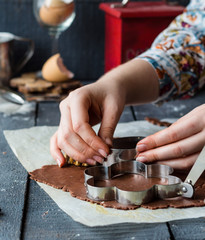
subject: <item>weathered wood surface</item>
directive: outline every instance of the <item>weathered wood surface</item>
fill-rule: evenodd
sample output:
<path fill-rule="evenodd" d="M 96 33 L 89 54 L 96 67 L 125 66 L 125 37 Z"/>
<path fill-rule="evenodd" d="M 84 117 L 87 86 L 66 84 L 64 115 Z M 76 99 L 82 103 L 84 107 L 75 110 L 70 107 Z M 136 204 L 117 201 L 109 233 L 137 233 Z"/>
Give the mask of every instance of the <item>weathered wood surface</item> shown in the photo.
<path fill-rule="evenodd" d="M 203 103 L 205 103 L 205 88 L 201 91 L 197 94 L 197 95 L 190 99 L 182 100 L 177 100 L 166 102 L 160 106 L 157 106 L 153 104 L 147 104 L 133 107 L 134 109 L 135 115 L 137 120 L 144 120 L 145 117 L 152 117 L 160 119 L 169 118 L 179 118 L 183 116 L 189 112 L 196 107 Z"/>
<path fill-rule="evenodd" d="M 5 116 L 4 114 L 0 114 L 0 204 L 1 211 L 0 216 L 0 239 L 6 240 L 15 239 L 52 239 L 132 239 L 204 239 L 205 235 L 205 218 L 192 219 L 156 224 L 131 224 L 125 223 L 102 227 L 98 227 L 90 228 L 74 221 L 61 210 L 57 206 L 53 201 L 34 181 L 30 181 L 27 177 L 27 173 L 18 161 L 9 147 L 3 135 L 3 129 L 17 129 L 34 126 L 51 125 L 49 126 L 58 125 L 60 117 L 58 103 L 50 102 L 43 102 L 36 105 L 35 111 L 22 115 Z M 159 108 L 149 104 L 142 106 L 134 107 L 135 118 L 142 119 L 146 116 L 162 118 L 171 117 L 179 117 L 189 111 L 194 107 L 205 101 L 205 90 L 197 95 L 197 97 L 190 100 L 169 102 Z M 125 122 L 134 120 L 130 107 L 126 107 L 120 120 L 121 122 Z"/>
<path fill-rule="evenodd" d="M 173 234 L 175 240 L 200 240 L 205 239 L 205 218 L 203 217 L 204 218 L 191 219 L 176 221 L 171 222 L 169 223 L 170 231 L 172 232 L 172 236 Z"/>
<path fill-rule="evenodd" d="M 24 198 L 26 190 L 27 177 L 27 173 L 14 155 L 12 151 L 8 145 L 5 139 L 3 134 L 3 130 L 12 129 L 17 129 L 34 126 L 35 118 L 35 112 L 30 112 L 22 116 L 23 115 L 15 115 L 7 116 L 4 114 L 0 113 L 0 206 L 1 210 L 0 215 L 0 240 L 7 240 L 20 239 L 21 233 L 21 227 L 23 216 L 24 202 Z"/>
<path fill-rule="evenodd" d="M 28 203 L 26 211 L 26 219 L 24 227 L 24 234 L 23 232 L 24 239 L 34 239 L 38 240 L 43 239 L 102 239 L 165 239 L 170 239 L 168 229 L 165 223 L 159 224 L 124 224 L 101 227 L 90 228 L 74 221 L 61 210 L 57 206 L 43 190 L 33 181 L 29 181 L 29 192 Z M 57 125 L 59 121 L 58 104 L 40 103 L 38 109 L 36 126 L 43 125 Z M 120 122 L 132 121 L 133 119 L 129 106 L 124 111 L 121 117 Z"/>

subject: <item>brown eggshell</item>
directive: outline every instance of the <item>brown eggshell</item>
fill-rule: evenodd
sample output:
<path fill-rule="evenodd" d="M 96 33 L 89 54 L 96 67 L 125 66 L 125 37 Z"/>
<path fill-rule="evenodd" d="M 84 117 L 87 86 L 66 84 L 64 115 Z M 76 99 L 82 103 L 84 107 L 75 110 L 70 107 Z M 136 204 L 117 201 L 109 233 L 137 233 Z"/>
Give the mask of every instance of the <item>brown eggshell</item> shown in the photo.
<path fill-rule="evenodd" d="M 42 6 L 39 11 L 39 16 L 41 20 L 43 23 L 48 25 L 55 26 L 60 24 L 63 22 L 73 13 L 74 9 L 74 4 L 72 1 L 71 3 L 63 5 L 64 6 L 54 7 L 48 7 L 45 5 Z"/>
<path fill-rule="evenodd" d="M 62 59 L 60 56 L 60 54 L 55 54 L 47 60 L 44 64 L 42 68 L 42 75 L 45 80 L 52 82 L 61 82 L 66 81 L 73 78 L 74 74 L 66 68 L 64 64 L 63 63 Z"/>

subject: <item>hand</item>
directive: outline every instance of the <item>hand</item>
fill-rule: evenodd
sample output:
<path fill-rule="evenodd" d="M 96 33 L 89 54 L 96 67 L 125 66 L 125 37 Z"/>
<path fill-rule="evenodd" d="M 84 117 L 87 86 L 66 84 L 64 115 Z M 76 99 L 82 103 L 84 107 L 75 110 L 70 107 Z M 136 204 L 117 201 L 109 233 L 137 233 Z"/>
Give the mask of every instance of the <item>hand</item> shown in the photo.
<path fill-rule="evenodd" d="M 65 159 L 61 151 L 61 150 L 69 156 L 80 162 L 86 162 L 91 165 L 93 165 L 97 162 L 102 163 L 104 158 L 106 158 L 109 152 L 109 146 L 112 142 L 113 133 L 124 107 L 123 94 L 119 92 L 117 87 L 110 84 L 104 84 L 100 81 L 95 83 L 82 87 L 70 93 L 68 97 L 60 103 L 60 109 L 61 115 L 60 124 L 58 130 L 51 139 L 50 144 L 50 148 L 51 154 L 57 162 L 59 166 L 63 166 L 65 163 Z M 97 136 L 91 126 L 98 123 L 101 122 L 100 129 Z"/>
<path fill-rule="evenodd" d="M 200 152 L 205 144 L 205 103 L 192 111 L 177 121 L 169 127 L 143 139 L 137 145 L 138 156 L 137 159 L 138 160 L 146 163 L 155 162 L 168 165 L 176 169 L 190 169 L 195 162 Z"/>
<path fill-rule="evenodd" d="M 78 89 L 70 93 L 68 97 L 60 103 L 61 118 L 59 128 L 50 141 L 50 151 L 52 156 L 57 161 L 59 166 L 63 166 L 65 163 L 65 159 L 62 153 L 62 151 L 75 160 L 82 162 L 86 162 L 91 165 L 97 162 L 102 163 L 104 158 L 106 158 L 109 152 L 109 147 L 112 143 L 113 134 L 118 121 L 125 105 L 125 104 L 144 103 L 155 100 L 158 96 L 158 92 L 159 86 L 157 74 L 151 64 L 141 59 L 134 59 L 112 70 L 104 75 L 96 82 Z M 97 136 L 91 126 L 98 123 L 101 122 L 100 128 Z"/>

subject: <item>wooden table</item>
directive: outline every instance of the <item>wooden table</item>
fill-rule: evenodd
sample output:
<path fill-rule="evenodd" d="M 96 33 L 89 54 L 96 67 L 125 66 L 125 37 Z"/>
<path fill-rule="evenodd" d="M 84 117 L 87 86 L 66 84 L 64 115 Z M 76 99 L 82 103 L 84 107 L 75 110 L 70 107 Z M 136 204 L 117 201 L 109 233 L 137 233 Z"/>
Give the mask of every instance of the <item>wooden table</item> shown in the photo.
<path fill-rule="evenodd" d="M 119 224 L 102 227 L 95 227 L 91 228 L 74 221 L 58 207 L 53 201 L 34 181 L 30 180 L 27 173 L 17 159 L 4 138 L 3 130 L 10 129 L 18 129 L 46 125 L 51 126 L 58 125 L 60 116 L 58 103 L 54 102 L 43 102 L 39 103 L 33 103 L 35 106 L 35 110 L 24 115 L 16 115 L 7 116 L 0 112 L 0 206 L 1 210 L 0 215 L 0 240 L 27 239 L 37 240 L 64 239 L 86 239 L 90 240 L 103 239 L 152 239 L 164 239 L 205 239 L 205 218 L 191 219 L 161 223 L 149 224 L 139 224 L 129 223 Z M 180 100 L 166 103 L 159 108 L 150 104 L 132 107 L 126 107 L 119 122 L 126 122 L 136 120 L 142 120 L 146 116 L 161 118 L 176 118 L 180 117 L 195 107 L 205 102 L 205 90 L 197 94 L 197 97 L 187 100 Z"/>

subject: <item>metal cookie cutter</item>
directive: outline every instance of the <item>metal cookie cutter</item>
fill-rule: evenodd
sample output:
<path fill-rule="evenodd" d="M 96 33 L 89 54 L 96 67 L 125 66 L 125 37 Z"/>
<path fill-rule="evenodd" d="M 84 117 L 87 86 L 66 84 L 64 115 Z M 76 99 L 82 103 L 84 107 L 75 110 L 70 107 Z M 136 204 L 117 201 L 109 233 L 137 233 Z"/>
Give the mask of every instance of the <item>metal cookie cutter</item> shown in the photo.
<path fill-rule="evenodd" d="M 162 199 L 175 197 L 180 196 L 191 198 L 194 193 L 194 188 L 193 186 L 203 172 L 205 168 L 205 146 L 196 162 L 190 172 L 184 183 L 178 178 L 174 176 L 170 175 L 173 171 L 171 167 L 164 165 L 157 164 L 147 165 L 144 164 L 135 160 L 125 160 L 121 158 L 126 151 L 129 152 L 126 148 L 125 150 L 119 149 L 118 156 L 115 151 L 116 161 L 110 165 L 106 166 L 98 166 L 89 168 L 85 170 L 85 184 L 87 192 L 87 196 L 91 199 L 98 201 L 108 201 L 115 200 L 122 204 L 127 205 L 140 205 L 151 201 L 158 198 Z M 113 178 L 125 174 L 138 174 L 143 176 L 146 178 L 164 178 L 168 181 L 166 185 L 155 184 L 151 188 L 140 191 L 127 191 L 120 189 L 115 186 L 107 187 L 99 187 L 95 186 L 95 182 L 101 180 L 108 180 Z M 133 153 L 133 149 L 131 148 L 131 149 Z"/>
<path fill-rule="evenodd" d="M 129 137 L 113 138 L 113 146 L 111 150 L 111 152 L 108 156 L 106 161 L 104 161 L 103 166 L 109 166 L 113 164 L 113 163 L 130 160 L 131 159 L 135 159 L 136 155 L 136 145 L 139 141 L 143 139 L 145 137 L 139 136 L 133 136 Z"/>

